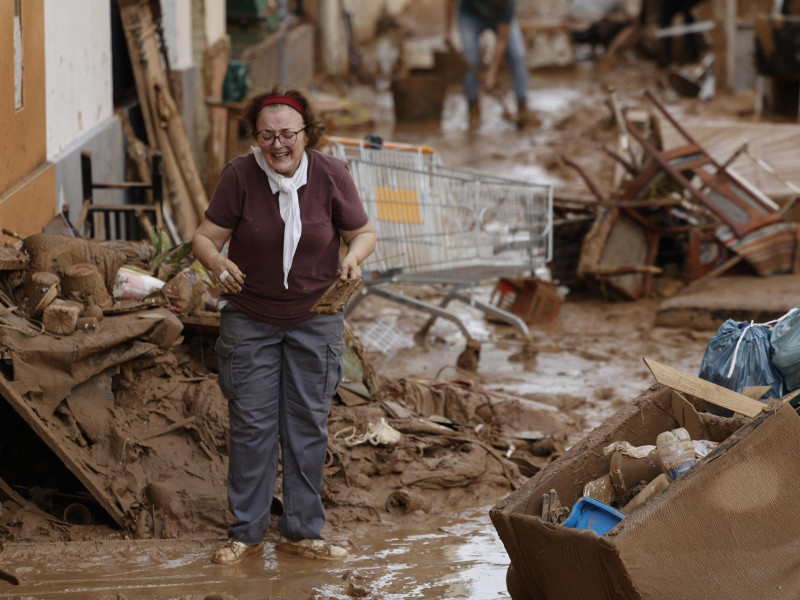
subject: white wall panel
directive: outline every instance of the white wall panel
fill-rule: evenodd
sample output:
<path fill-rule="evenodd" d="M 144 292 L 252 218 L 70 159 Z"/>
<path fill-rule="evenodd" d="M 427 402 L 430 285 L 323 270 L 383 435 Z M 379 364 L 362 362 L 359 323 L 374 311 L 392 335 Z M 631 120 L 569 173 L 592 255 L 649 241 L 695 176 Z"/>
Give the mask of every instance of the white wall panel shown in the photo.
<path fill-rule="evenodd" d="M 45 0 L 45 11 L 44 20 L 46 65 L 45 69 L 47 153 L 49 159 L 57 155 L 72 142 L 91 130 L 113 115 L 113 101 L 110 20 L 110 6 L 107 1 L 91 0 Z"/>

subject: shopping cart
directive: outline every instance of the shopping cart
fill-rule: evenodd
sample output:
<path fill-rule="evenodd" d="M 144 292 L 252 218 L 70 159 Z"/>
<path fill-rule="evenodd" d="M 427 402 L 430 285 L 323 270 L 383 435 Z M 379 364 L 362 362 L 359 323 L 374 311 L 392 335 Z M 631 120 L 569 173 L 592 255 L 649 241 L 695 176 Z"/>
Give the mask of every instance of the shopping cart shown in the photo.
<path fill-rule="evenodd" d="M 480 346 L 459 317 L 446 309 L 453 299 L 475 307 L 492 318 L 512 325 L 529 341 L 530 333 L 526 323 L 515 315 L 474 297 L 474 288 L 489 279 L 532 272 L 550 260 L 552 253 L 552 188 L 462 171 L 447 171 L 431 155 L 420 152 L 382 149 L 374 152 L 375 160 L 347 157 L 361 199 L 377 232 L 377 250 L 361 265 L 365 291 L 346 308 L 349 315 L 367 294 L 374 294 L 427 313 L 431 316 L 416 337 L 422 339 L 438 317 L 448 320 L 457 326 L 467 340 L 467 351 L 476 357 Z M 404 294 L 402 289 L 389 289 L 390 284 L 427 284 L 439 288 L 444 296 L 438 306 Z M 424 163 L 414 163 L 415 168 L 397 165 L 401 161 L 417 161 L 421 156 Z"/>
<path fill-rule="evenodd" d="M 323 142 L 329 153 L 345 161 L 357 159 L 394 166 L 423 170 L 435 170 L 443 166 L 441 157 L 432 147 L 425 145 L 414 145 L 383 140 L 376 136 L 369 136 L 363 139 L 337 136 L 324 136 Z"/>
<path fill-rule="evenodd" d="M 518 180 L 467 168 L 459 167 L 453 167 L 445 165 L 439 153 L 431 147 L 426 145 L 415 145 L 389 141 L 385 141 L 375 136 L 368 136 L 364 139 L 336 136 L 325 136 L 322 142 L 329 153 L 345 161 L 358 159 L 390 166 L 397 166 L 449 175 L 461 178 L 512 183 L 523 183 Z"/>

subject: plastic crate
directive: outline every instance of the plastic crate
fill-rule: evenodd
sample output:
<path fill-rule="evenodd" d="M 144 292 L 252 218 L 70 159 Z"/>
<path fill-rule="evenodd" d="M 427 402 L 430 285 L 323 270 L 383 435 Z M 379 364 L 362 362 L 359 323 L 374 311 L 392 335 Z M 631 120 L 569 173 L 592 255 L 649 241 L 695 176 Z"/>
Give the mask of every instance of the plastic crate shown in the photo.
<path fill-rule="evenodd" d="M 563 523 L 564 526 L 579 529 L 589 529 L 600 535 L 604 534 L 625 518 L 624 514 L 597 500 L 583 496 L 573 506 L 569 516 Z"/>

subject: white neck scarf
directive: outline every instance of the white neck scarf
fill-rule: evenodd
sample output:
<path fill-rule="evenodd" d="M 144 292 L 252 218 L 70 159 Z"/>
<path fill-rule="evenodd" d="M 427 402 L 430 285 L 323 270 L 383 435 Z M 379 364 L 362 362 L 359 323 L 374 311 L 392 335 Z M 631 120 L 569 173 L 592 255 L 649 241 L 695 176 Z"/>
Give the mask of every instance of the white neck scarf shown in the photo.
<path fill-rule="evenodd" d="M 304 151 L 300 163 L 292 177 L 284 177 L 273 170 L 267 163 L 260 148 L 251 146 L 257 163 L 267 176 L 272 193 L 279 192 L 279 204 L 280 214 L 285 224 L 284 232 L 283 259 L 284 287 L 288 290 L 288 276 L 299 240 L 301 236 L 302 228 L 297 190 L 307 184 L 307 171 L 308 163 L 307 156 Z"/>

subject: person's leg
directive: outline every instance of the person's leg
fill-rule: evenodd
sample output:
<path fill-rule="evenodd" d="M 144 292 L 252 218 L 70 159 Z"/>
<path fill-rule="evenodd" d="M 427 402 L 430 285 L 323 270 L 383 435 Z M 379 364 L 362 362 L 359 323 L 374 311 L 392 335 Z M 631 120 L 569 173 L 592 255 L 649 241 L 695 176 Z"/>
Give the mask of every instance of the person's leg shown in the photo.
<path fill-rule="evenodd" d="M 281 328 L 251 319 L 241 312 L 229 306 L 222 310 L 219 337 L 216 347 L 219 358 L 219 384 L 229 403 L 230 429 L 230 455 L 228 481 L 228 499 L 235 521 L 228 529 L 231 539 L 247 544 L 260 544 L 270 522 L 270 511 L 278 469 L 278 394 L 280 379 L 280 352 Z"/>
<path fill-rule="evenodd" d="M 683 58 L 685 62 L 693 62 L 697 60 L 698 56 L 697 33 L 689 33 L 684 35 L 682 40 L 683 44 Z M 696 20 L 692 11 L 693 6 L 697 3 L 693 0 L 684 0 L 682 9 L 684 24 L 688 25 L 696 22 Z"/>
<path fill-rule="evenodd" d="M 666 28 L 671 26 L 674 17 L 678 12 L 678 2 L 675 0 L 663 0 L 662 6 L 658 21 L 658 27 L 661 29 Z M 666 67 L 672 60 L 672 48 L 673 40 L 671 36 L 662 38 L 660 54 L 657 61 L 660 67 Z"/>
<path fill-rule="evenodd" d="M 283 498 L 285 510 L 278 523 L 280 533 L 293 542 L 305 539 L 320 539 L 325 519 L 325 513 L 320 496 L 328 437 L 328 419 L 332 397 L 336 390 L 343 374 L 342 358 L 344 349 L 342 312 L 334 315 L 317 315 L 305 322 L 287 327 L 287 336 L 283 346 L 283 367 L 279 413 L 283 474 Z"/>
<path fill-rule="evenodd" d="M 527 97 L 528 83 L 528 71 L 526 55 L 526 48 L 524 39 L 519 22 L 515 17 L 510 24 L 509 35 L 506 53 L 512 75 L 513 86 L 516 99 L 520 103 L 524 103 Z"/>
<path fill-rule="evenodd" d="M 480 56 L 480 36 L 487 25 L 481 20 L 471 15 L 459 11 L 458 16 L 459 31 L 464 59 L 473 69 L 464 68 L 463 84 L 468 104 L 470 127 L 474 128 L 478 126 L 479 120 L 479 92 L 480 82 L 476 74 L 480 72 L 481 61 Z"/>

